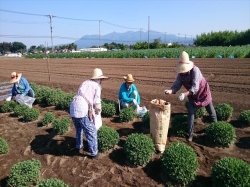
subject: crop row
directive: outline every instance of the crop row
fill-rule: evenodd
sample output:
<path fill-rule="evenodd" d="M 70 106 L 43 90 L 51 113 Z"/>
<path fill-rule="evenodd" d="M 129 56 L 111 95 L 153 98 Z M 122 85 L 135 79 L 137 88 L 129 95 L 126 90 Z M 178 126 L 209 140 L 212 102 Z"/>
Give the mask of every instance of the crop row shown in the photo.
<path fill-rule="evenodd" d="M 154 49 L 138 50 L 127 50 L 115 51 L 93 52 L 70 53 L 55 53 L 47 55 L 45 54 L 35 54 L 27 55 L 26 58 L 48 58 L 46 57 L 53 58 L 177 58 L 181 51 L 185 50 L 190 56 L 190 58 L 250 58 L 250 46 L 231 46 L 229 47 L 193 47 L 171 48 Z"/>

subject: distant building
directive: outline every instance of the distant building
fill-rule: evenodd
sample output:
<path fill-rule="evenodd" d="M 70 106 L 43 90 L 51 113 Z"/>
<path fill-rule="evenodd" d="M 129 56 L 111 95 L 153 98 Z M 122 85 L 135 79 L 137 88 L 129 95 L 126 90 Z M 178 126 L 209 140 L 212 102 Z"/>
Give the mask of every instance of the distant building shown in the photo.
<path fill-rule="evenodd" d="M 78 50 L 81 52 L 94 52 L 107 51 L 107 49 L 105 48 L 83 48 Z M 73 51 L 72 50 L 72 52 L 73 52 Z"/>
<path fill-rule="evenodd" d="M 22 57 L 22 54 L 20 53 L 8 53 L 3 56 L 7 57 Z"/>

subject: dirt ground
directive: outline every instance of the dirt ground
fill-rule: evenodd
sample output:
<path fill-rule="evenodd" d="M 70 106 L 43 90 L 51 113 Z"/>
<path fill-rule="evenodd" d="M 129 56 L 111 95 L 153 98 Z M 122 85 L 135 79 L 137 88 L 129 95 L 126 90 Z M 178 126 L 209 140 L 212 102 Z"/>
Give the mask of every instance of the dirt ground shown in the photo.
<path fill-rule="evenodd" d="M 92 160 L 74 152 L 75 142 L 75 130 L 72 122 L 68 132 L 64 135 L 54 135 L 51 126 L 45 127 L 36 127 L 46 111 L 52 111 L 58 118 L 68 116 L 68 112 L 57 110 L 53 107 L 42 107 L 38 105 L 33 105 L 41 111 L 38 121 L 25 123 L 19 118 L 13 117 L 9 114 L 0 114 L 0 136 L 8 142 L 10 152 L 0 156 L 0 185 L 4 187 L 11 168 L 17 162 L 33 158 L 40 160 L 42 164 L 41 179 L 47 179 L 53 177 L 63 180 L 67 184 L 73 187 L 88 186 L 166 186 L 167 180 L 162 171 L 159 159 L 161 154 L 157 153 L 153 156 L 152 161 L 143 167 L 133 167 L 127 162 L 123 150 L 123 146 L 128 135 L 137 132 L 149 135 L 149 129 L 142 128 L 141 120 L 127 123 L 119 123 L 117 117 L 111 118 L 103 118 L 103 124 L 112 127 L 117 130 L 120 135 L 120 141 L 114 149 L 102 154 L 100 160 Z M 139 90 L 141 97 L 141 105 L 149 108 L 149 104 L 152 99 L 162 99 L 171 103 L 171 110 L 172 116 L 179 113 L 186 113 L 184 103 L 177 100 L 178 94 L 185 90 L 181 89 L 176 95 L 164 95 L 164 90 L 171 86 L 177 75 L 173 70 L 178 59 L 52 59 L 48 60 L 44 59 L 0 58 L 0 82 L 9 81 L 11 71 L 21 72 L 28 81 L 54 88 L 58 87 L 67 92 L 76 92 L 80 84 L 85 80 L 91 77 L 92 70 L 97 67 L 102 69 L 104 74 L 110 78 L 102 83 L 102 98 L 117 100 L 117 96 L 120 85 L 123 81 L 122 77 L 131 72 L 136 79 L 135 84 Z M 225 148 L 212 147 L 208 145 L 202 131 L 208 124 L 202 119 L 196 119 L 195 124 L 195 131 L 197 135 L 192 142 L 188 143 L 185 139 L 168 134 L 167 146 L 172 142 L 180 141 L 189 145 L 196 151 L 200 164 L 197 180 L 190 186 L 211 186 L 210 175 L 211 168 L 217 160 L 227 156 L 243 159 L 250 164 L 250 127 L 243 129 L 237 121 L 240 112 L 250 109 L 250 59 L 192 59 L 207 79 L 211 88 L 214 106 L 220 103 L 229 103 L 234 109 L 233 116 L 230 121 L 235 127 L 237 134 L 237 139 L 231 147 Z"/>

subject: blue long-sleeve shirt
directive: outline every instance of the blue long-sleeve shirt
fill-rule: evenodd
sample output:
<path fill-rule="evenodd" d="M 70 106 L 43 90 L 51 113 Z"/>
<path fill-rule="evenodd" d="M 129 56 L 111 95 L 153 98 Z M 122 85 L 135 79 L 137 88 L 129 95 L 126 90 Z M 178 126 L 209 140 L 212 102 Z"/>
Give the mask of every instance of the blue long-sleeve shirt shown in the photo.
<path fill-rule="evenodd" d="M 137 102 L 139 106 L 140 104 L 140 96 L 138 91 L 135 85 L 133 83 L 128 91 L 128 88 L 127 90 L 126 82 L 122 83 L 122 85 L 120 87 L 119 94 L 118 96 L 120 100 L 121 98 L 124 102 L 131 103 L 133 100 L 134 99 L 129 97 L 132 92 L 136 91 L 138 93 Z"/>
<path fill-rule="evenodd" d="M 21 77 L 19 81 L 19 83 L 18 88 L 14 82 L 10 95 L 9 93 L 10 96 L 14 95 L 15 91 L 16 92 L 20 94 L 27 95 L 30 89 L 32 89 L 29 84 L 26 78 L 22 77 Z"/>

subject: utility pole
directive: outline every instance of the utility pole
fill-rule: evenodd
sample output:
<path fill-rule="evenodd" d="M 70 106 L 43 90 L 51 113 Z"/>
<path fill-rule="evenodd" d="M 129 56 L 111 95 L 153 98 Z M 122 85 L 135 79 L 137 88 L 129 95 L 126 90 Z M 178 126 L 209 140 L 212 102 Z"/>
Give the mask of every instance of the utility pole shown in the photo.
<path fill-rule="evenodd" d="M 186 44 L 186 33 L 185 35 L 185 46 Z"/>
<path fill-rule="evenodd" d="M 141 41 L 141 33 L 142 29 L 140 27 L 140 43 Z"/>
<path fill-rule="evenodd" d="M 166 31 L 165 33 L 165 45 L 166 43 Z"/>
<path fill-rule="evenodd" d="M 53 15 L 48 15 L 48 16 L 50 19 L 50 23 L 51 37 L 52 50 L 52 54 L 54 51 L 53 46 L 53 42 L 52 29 L 53 29 L 52 26 L 52 21 Z"/>
<path fill-rule="evenodd" d="M 149 48 L 149 39 L 150 25 L 150 16 L 148 16 L 148 50 Z"/>
<path fill-rule="evenodd" d="M 101 48 L 101 37 L 100 24 L 101 20 L 99 20 L 99 48 Z"/>

